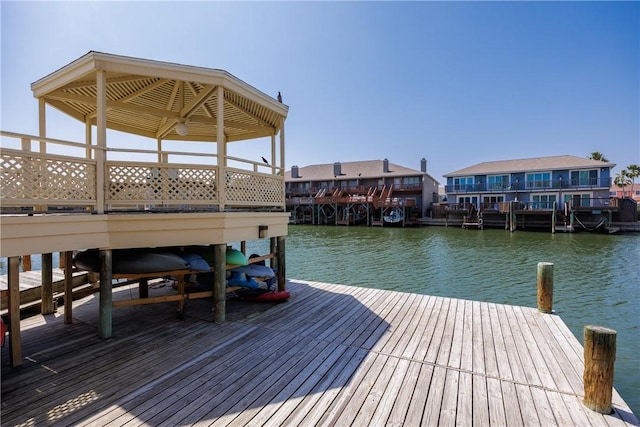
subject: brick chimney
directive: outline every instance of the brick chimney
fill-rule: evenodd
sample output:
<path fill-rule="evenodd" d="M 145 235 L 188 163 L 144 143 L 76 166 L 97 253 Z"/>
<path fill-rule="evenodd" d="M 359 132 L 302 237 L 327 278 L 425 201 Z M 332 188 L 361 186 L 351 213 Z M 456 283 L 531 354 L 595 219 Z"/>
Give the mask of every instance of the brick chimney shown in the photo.
<path fill-rule="evenodd" d="M 341 171 L 341 163 L 339 162 L 335 162 L 333 166 L 334 177 L 343 175 L 342 174 Z"/>

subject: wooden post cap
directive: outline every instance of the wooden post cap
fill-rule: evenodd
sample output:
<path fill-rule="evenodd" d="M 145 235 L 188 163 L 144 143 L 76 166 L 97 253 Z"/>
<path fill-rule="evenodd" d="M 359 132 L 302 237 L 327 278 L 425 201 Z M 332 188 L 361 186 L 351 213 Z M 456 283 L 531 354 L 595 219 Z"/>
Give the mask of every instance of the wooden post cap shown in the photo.
<path fill-rule="evenodd" d="M 616 355 L 616 340 L 617 332 L 611 329 L 599 326 L 587 325 L 584 329 L 584 358 L 585 364 L 583 377 L 585 397 L 583 403 L 590 409 L 599 413 L 608 414 L 612 412 L 612 396 L 614 372 L 614 363 Z"/>

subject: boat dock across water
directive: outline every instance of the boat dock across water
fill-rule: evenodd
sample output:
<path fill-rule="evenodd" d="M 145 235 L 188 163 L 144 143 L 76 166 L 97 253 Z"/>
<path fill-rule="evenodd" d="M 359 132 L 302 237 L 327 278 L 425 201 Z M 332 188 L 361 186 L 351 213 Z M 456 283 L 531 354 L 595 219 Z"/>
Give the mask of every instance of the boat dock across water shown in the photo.
<path fill-rule="evenodd" d="M 32 316 L 22 322 L 25 361 L 21 368 L 11 368 L 7 348 L 2 349 L 2 424 L 123 425 L 130 421 L 152 425 L 407 425 L 593 425 L 638 425 L 638 420 L 614 388 L 611 415 L 603 415 L 584 406 L 583 370 L 585 365 L 583 348 L 559 316 L 532 308 L 290 279 L 285 286 L 292 293 L 289 301 L 278 304 L 252 303 L 228 300 L 226 322 L 214 324 L 211 300 L 188 300 L 184 321 L 176 320 L 173 303 L 121 307 L 113 312 L 114 334 L 109 340 L 98 339 L 98 297 L 92 294 L 74 302 L 73 324 L 64 324 L 62 313 Z M 130 298 L 137 288 L 114 288 L 113 301 Z M 150 285 L 150 296 L 172 292 L 171 286 Z"/>

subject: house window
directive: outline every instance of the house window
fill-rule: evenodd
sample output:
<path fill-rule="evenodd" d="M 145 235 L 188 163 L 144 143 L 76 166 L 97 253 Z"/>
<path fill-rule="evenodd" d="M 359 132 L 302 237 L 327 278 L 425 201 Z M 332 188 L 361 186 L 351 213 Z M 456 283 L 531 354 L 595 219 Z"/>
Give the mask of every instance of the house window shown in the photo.
<path fill-rule="evenodd" d="M 571 171 L 571 186 L 593 186 L 598 185 L 598 172 L 597 168 L 592 170 L 587 170 Z"/>
<path fill-rule="evenodd" d="M 563 194 L 564 202 L 569 203 L 573 207 L 591 207 L 591 194 L 587 193 L 583 194 Z"/>
<path fill-rule="evenodd" d="M 405 188 L 417 188 L 419 187 L 421 182 L 420 179 L 422 177 L 413 176 L 415 177 L 404 177 L 403 179 L 403 183 Z"/>
<path fill-rule="evenodd" d="M 553 203 L 556 202 L 556 195 L 552 194 L 541 194 L 537 195 L 532 195 L 531 202 L 531 209 L 553 209 Z"/>
<path fill-rule="evenodd" d="M 459 197 L 458 199 L 458 203 L 462 205 L 467 205 L 472 204 L 475 206 L 477 203 L 478 199 L 476 196 L 470 197 L 471 196 L 466 196 L 464 197 Z"/>
<path fill-rule="evenodd" d="M 539 172 L 537 173 L 530 173 L 526 174 L 526 184 L 528 189 L 537 188 L 551 188 L 551 172 Z"/>
<path fill-rule="evenodd" d="M 453 178 L 454 191 L 455 190 L 472 190 L 474 181 L 473 177 L 455 177 L 457 178 Z"/>
<path fill-rule="evenodd" d="M 504 196 L 502 195 L 500 196 L 484 196 L 483 199 L 483 207 L 486 209 L 491 209 L 498 210 L 499 204 L 500 202 L 504 202 Z"/>
<path fill-rule="evenodd" d="M 489 175 L 488 178 L 488 190 L 502 190 L 508 188 L 509 184 L 509 175 Z"/>

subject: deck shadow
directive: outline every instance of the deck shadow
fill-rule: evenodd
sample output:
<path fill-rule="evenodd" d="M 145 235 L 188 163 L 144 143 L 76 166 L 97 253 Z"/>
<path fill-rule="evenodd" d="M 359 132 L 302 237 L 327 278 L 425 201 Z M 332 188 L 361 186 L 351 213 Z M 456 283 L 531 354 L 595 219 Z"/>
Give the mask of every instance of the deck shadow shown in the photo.
<path fill-rule="evenodd" d="M 2 351 L 2 399 L 3 423 L 79 423 L 91 420 L 103 425 L 111 421 L 118 425 L 130 420 L 152 424 L 182 424 L 199 421 L 210 423 L 252 417 L 264 408 L 300 402 L 300 408 L 305 408 L 315 401 L 336 396 L 358 370 L 369 351 L 389 325 L 353 295 L 314 287 L 304 282 L 292 282 L 287 285 L 292 293 L 290 300 L 280 304 L 228 301 L 227 323 L 212 324 L 211 303 L 203 300 L 188 301 L 186 320 L 178 321 L 168 304 L 114 309 L 114 337 L 108 341 L 96 338 L 97 299 L 74 309 L 74 325 L 64 325 L 59 317 L 23 331 L 23 341 L 41 344 L 25 345 L 27 363 L 19 370 L 8 369 L 8 349 Z M 69 344 L 65 345 L 65 333 L 71 329 Z M 292 409 L 292 416 L 300 413 Z"/>

